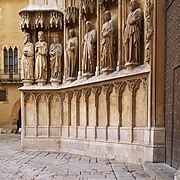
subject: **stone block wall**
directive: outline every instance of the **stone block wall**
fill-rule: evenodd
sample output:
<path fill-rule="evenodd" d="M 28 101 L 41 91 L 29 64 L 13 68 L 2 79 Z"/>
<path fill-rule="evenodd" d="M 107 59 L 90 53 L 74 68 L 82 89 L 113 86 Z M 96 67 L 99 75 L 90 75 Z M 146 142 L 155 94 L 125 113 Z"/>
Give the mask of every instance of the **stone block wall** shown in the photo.
<path fill-rule="evenodd" d="M 28 87 L 23 87 L 22 100 L 22 105 L 24 108 L 24 116 L 22 140 L 22 150 L 63 151 L 87 155 L 114 158 L 131 162 L 141 163 L 145 161 L 145 159 L 151 159 L 151 157 L 146 155 L 147 147 L 152 149 L 154 145 L 158 148 L 164 144 L 153 144 L 149 138 L 151 138 L 150 134 L 154 132 L 148 125 L 148 72 L 140 77 L 138 75 L 124 79 L 120 77 L 109 81 L 98 81 L 91 84 L 92 85 L 84 83 L 83 86 L 78 80 L 76 86 L 70 84 L 65 87 L 54 88 L 48 85 L 39 90 Z M 158 135 L 153 139 L 160 139 Z M 31 88 L 31 92 L 27 90 Z"/>

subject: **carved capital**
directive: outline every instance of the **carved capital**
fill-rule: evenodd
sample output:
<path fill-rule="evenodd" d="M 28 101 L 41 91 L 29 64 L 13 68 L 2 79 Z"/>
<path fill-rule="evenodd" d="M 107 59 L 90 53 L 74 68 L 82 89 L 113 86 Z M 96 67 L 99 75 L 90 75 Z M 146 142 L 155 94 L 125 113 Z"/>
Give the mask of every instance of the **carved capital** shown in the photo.
<path fill-rule="evenodd" d="M 48 98 L 47 94 L 43 93 L 38 93 L 36 96 L 36 100 L 37 102 L 41 100 L 41 99 L 47 102 L 48 102 Z"/>
<path fill-rule="evenodd" d="M 80 96 L 81 98 L 82 90 L 76 90 L 72 92 L 74 93 L 74 95 L 76 98 L 76 102 L 79 102 Z"/>
<path fill-rule="evenodd" d="M 96 86 L 91 88 L 92 89 L 92 93 L 96 95 L 94 96 L 99 96 L 101 93 L 102 87 L 100 86 Z"/>
<path fill-rule="evenodd" d="M 108 85 L 104 85 L 102 86 L 103 92 L 103 93 L 107 94 L 111 94 L 113 90 L 113 84 L 106 84 Z"/>
<path fill-rule="evenodd" d="M 65 97 L 65 92 L 63 92 L 59 93 L 59 94 L 61 102 L 62 103 L 64 101 Z"/>
<path fill-rule="evenodd" d="M 147 82 L 147 78 L 145 76 L 144 78 L 140 78 L 136 80 L 134 85 L 133 87 L 133 91 L 134 95 L 139 88 L 141 83 L 143 83 L 143 88 L 147 91 L 148 86 Z"/>
<path fill-rule="evenodd" d="M 122 86 L 122 82 L 116 82 L 118 83 L 114 83 L 115 91 L 118 95 L 120 92 L 120 90 Z"/>
<path fill-rule="evenodd" d="M 82 88 L 82 93 L 85 98 L 85 101 L 88 99 L 91 93 L 91 89 L 89 88 L 84 88 L 83 90 Z"/>
<path fill-rule="evenodd" d="M 61 100 L 60 99 L 60 97 L 58 93 L 48 93 L 48 99 L 49 101 L 53 100 L 54 97 L 56 100 L 57 101 Z"/>
<path fill-rule="evenodd" d="M 69 98 L 68 99 L 68 101 L 72 101 L 71 100 L 73 97 L 73 91 L 69 91 L 65 92 L 65 97 Z"/>
<path fill-rule="evenodd" d="M 35 94 L 31 93 L 24 93 L 24 102 L 26 102 L 31 99 L 31 100 L 35 101 L 36 99 L 36 98 Z"/>

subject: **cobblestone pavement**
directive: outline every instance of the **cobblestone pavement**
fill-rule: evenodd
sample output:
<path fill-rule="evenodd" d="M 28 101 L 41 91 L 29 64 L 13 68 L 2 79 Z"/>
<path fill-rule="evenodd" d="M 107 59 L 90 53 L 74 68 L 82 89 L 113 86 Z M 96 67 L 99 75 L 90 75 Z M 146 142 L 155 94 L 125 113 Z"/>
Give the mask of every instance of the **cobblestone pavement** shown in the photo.
<path fill-rule="evenodd" d="M 27 180 L 89 180 L 135 180 L 151 180 L 144 172 L 142 166 L 131 164 L 118 162 L 114 160 L 95 158 L 85 156 L 75 155 L 64 153 L 40 152 L 20 152 L 20 135 L 14 134 L 0 134 L 0 180 L 20 180 L 18 179 Z"/>

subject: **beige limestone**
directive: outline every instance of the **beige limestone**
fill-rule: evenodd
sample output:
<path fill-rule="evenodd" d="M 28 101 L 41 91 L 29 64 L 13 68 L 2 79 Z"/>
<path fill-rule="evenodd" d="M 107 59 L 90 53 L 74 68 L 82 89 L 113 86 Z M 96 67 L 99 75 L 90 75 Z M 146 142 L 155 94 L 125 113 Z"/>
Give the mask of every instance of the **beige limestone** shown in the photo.
<path fill-rule="evenodd" d="M 147 64 L 141 65 L 145 61 L 143 56 L 137 68 L 124 69 L 125 51 L 123 44 L 124 27 L 129 13 L 129 1 L 118 2 L 118 6 L 113 0 L 111 5 L 104 1 L 100 1 L 84 6 L 78 1 L 64 1 L 64 8 L 69 11 L 65 11 L 65 18 L 62 43 L 65 50 L 67 50 L 67 44 L 72 47 L 71 52 L 75 46 L 75 53 L 77 49 L 77 36 L 78 40 L 79 55 L 77 53 L 79 65 L 72 69 L 78 71 L 78 76 L 72 75 L 67 83 L 67 79 L 66 68 L 64 71 L 64 80 L 61 85 L 53 86 L 47 84 L 41 87 L 35 85 L 19 88 L 22 92 L 22 96 L 23 122 L 26 122 L 22 136 L 22 150 L 42 150 L 63 151 L 92 156 L 109 157 L 129 162 L 142 163 L 146 161 L 163 161 L 165 156 L 165 132 L 164 127 L 158 127 L 163 123 L 163 119 L 159 119 L 153 118 L 162 116 L 162 107 L 154 107 L 156 105 L 154 90 L 152 87 L 157 87 L 157 90 L 161 89 L 154 78 L 154 74 L 156 74 L 156 65 L 152 64 L 161 61 L 155 58 L 158 52 L 153 51 Z M 112 17 L 112 21 L 116 24 L 114 28 L 118 47 L 115 59 L 115 63 L 117 67 L 117 71 L 99 74 L 102 69 L 100 59 L 101 56 L 106 54 L 100 54 L 101 42 L 101 34 L 103 23 L 103 11 L 108 8 Z M 97 31 L 97 57 L 96 76 L 89 78 L 82 79 L 82 52 L 83 46 L 82 41 L 86 31 L 85 24 L 86 20 L 90 20 Z M 73 37 L 67 35 L 70 29 L 74 29 L 74 34 L 75 42 L 69 40 Z M 145 1 L 139 1 L 138 8 L 139 6 L 144 13 L 145 9 Z M 64 56 L 64 62 L 65 68 L 69 67 Z M 141 52 L 145 53 L 145 47 L 141 45 Z M 152 41 L 155 48 L 158 39 Z M 161 104 L 162 97 L 159 93 L 159 103 Z M 28 95 L 32 96 L 29 100 L 24 97 Z M 93 6 L 93 10 L 97 8 L 97 12 L 91 12 Z M 34 119 L 30 124 L 29 119 Z M 46 148 L 43 143 L 48 143 Z M 141 30 L 145 32 L 144 26 Z M 156 6 L 159 1 L 155 1 Z M 35 115 L 30 115 L 35 111 Z M 158 19 L 157 14 L 154 17 Z M 155 125 L 157 120 L 158 126 Z M 71 10 L 75 7 L 75 11 Z M 79 15 L 77 12 L 79 7 Z"/>

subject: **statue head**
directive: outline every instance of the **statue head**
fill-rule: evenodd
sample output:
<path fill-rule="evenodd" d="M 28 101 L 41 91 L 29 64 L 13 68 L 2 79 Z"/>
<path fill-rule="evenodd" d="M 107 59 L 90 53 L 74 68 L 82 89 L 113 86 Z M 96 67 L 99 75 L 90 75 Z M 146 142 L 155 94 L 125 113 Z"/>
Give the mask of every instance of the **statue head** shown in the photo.
<path fill-rule="evenodd" d="M 104 19 L 106 23 L 108 21 L 111 20 L 111 14 L 109 10 L 108 10 L 104 12 Z"/>
<path fill-rule="evenodd" d="M 30 34 L 25 32 L 24 35 L 24 44 L 25 44 L 30 41 Z"/>
<path fill-rule="evenodd" d="M 86 31 L 88 32 L 92 30 L 93 28 L 92 22 L 91 21 L 87 21 L 86 24 Z"/>
<path fill-rule="evenodd" d="M 75 31 L 72 29 L 70 29 L 69 32 L 69 38 L 75 37 Z"/>
<path fill-rule="evenodd" d="M 41 43 L 44 39 L 44 36 L 43 38 L 44 33 L 41 31 L 39 31 L 38 34 L 38 39 Z"/>
<path fill-rule="evenodd" d="M 59 43 L 59 37 L 56 33 L 54 36 L 54 43 Z"/>
<path fill-rule="evenodd" d="M 133 11 L 137 9 L 137 1 L 135 0 L 130 0 L 130 7 L 131 11 Z"/>

